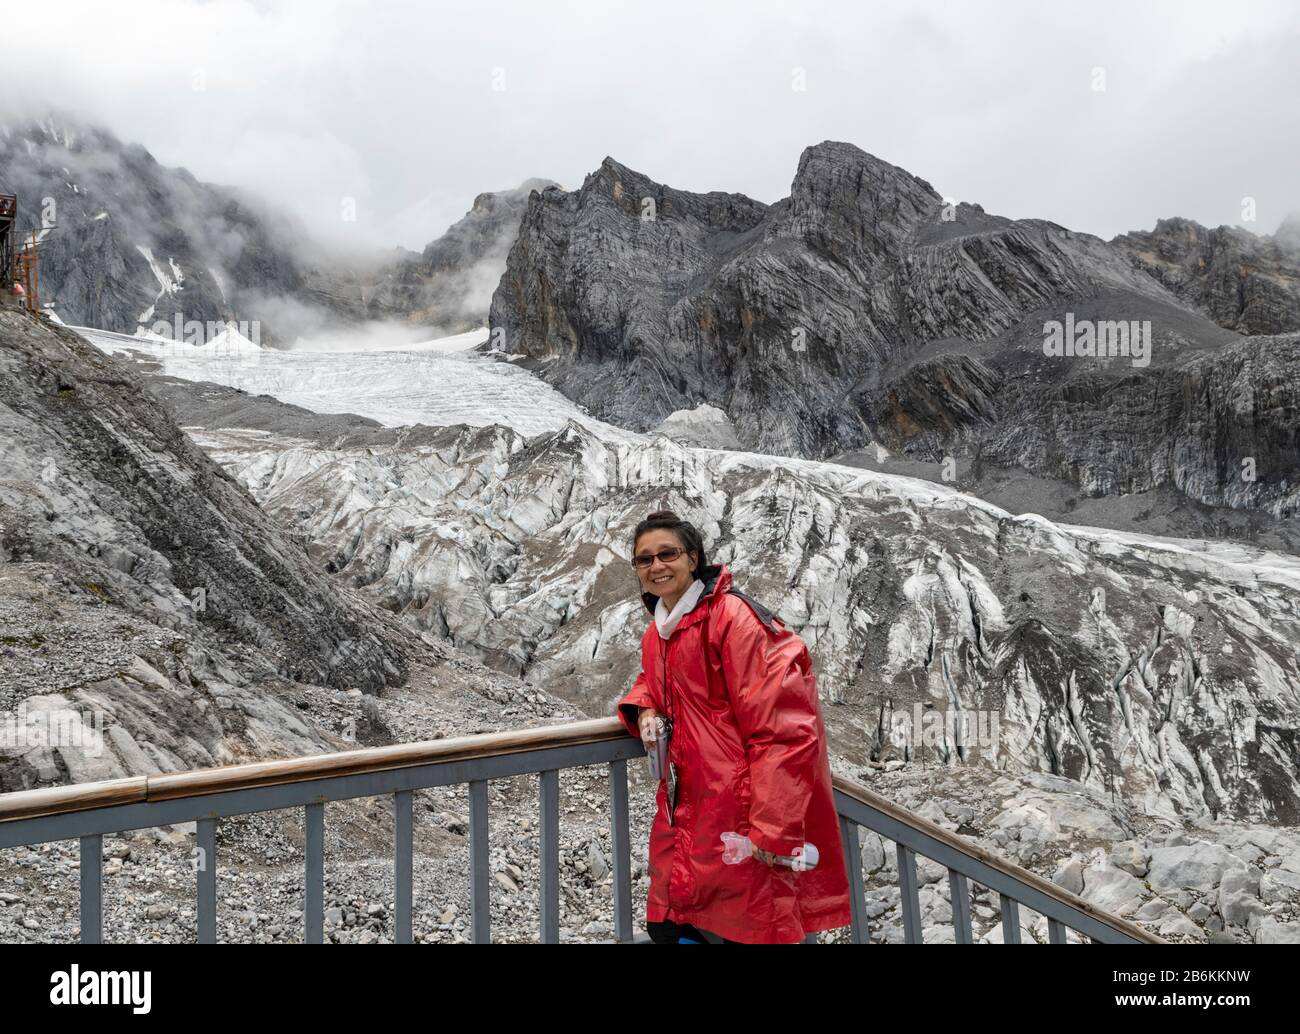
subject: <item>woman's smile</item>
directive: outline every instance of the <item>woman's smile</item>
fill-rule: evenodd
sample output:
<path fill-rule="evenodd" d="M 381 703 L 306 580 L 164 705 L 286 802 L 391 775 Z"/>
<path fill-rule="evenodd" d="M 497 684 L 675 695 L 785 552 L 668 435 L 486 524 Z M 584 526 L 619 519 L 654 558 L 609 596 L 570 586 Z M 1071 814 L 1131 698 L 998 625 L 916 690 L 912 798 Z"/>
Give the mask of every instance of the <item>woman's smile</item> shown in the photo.
<path fill-rule="evenodd" d="M 649 566 L 636 568 L 644 591 L 661 598 L 668 609 L 672 609 L 694 580 L 694 573 L 698 560 L 698 553 L 686 549 L 681 537 L 671 530 L 653 529 L 639 536 L 634 545 L 634 556 L 654 557 Z M 679 552 L 670 560 L 665 560 L 659 554 L 665 550 L 670 557 L 675 549 Z"/>

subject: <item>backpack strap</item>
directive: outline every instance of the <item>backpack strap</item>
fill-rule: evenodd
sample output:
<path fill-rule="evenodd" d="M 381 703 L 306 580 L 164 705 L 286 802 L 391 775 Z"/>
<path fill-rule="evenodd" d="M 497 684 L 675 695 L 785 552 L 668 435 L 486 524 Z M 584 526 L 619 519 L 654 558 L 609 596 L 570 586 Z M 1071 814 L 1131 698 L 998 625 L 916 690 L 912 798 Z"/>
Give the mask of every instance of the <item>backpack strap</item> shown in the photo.
<path fill-rule="evenodd" d="M 728 594 L 737 596 L 745 602 L 770 632 L 777 634 L 786 631 L 786 626 L 776 614 L 741 591 L 731 588 Z M 706 605 L 705 617 L 702 622 L 702 641 L 706 678 L 712 696 L 712 668 L 709 662 L 709 624 L 712 610 Z"/>
<path fill-rule="evenodd" d="M 772 611 L 746 594 L 735 588 L 728 588 L 728 594 L 737 596 L 749 606 L 764 625 L 772 632 L 779 632 L 784 630 L 786 624 Z"/>

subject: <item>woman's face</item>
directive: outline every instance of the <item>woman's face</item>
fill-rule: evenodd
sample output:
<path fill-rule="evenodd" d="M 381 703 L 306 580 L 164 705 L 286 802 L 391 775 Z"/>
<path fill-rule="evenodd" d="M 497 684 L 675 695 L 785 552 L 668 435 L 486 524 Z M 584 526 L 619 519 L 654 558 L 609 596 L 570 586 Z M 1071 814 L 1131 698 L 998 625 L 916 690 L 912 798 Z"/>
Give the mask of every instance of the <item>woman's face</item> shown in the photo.
<path fill-rule="evenodd" d="M 683 543 L 675 532 L 664 529 L 654 529 L 644 533 L 635 541 L 634 556 L 655 555 L 655 559 L 649 567 L 636 567 L 644 591 L 659 597 L 679 598 L 694 581 L 694 571 L 698 558 L 695 552 L 684 551 L 671 562 L 661 561 L 657 555 L 662 549 L 683 548 Z"/>

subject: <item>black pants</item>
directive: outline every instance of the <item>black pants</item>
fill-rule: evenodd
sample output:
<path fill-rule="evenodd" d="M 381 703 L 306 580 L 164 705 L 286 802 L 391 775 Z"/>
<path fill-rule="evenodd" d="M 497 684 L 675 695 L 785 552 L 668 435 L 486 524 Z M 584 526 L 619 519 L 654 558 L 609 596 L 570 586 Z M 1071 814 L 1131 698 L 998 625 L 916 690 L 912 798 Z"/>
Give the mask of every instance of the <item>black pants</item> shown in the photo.
<path fill-rule="evenodd" d="M 680 936 L 701 943 L 709 943 L 703 934 L 691 924 L 681 924 L 671 921 L 662 922 L 647 922 L 647 932 L 653 943 L 662 944 L 677 944 Z M 723 938 L 722 942 L 728 944 L 736 944 L 744 942 L 733 941 Z"/>

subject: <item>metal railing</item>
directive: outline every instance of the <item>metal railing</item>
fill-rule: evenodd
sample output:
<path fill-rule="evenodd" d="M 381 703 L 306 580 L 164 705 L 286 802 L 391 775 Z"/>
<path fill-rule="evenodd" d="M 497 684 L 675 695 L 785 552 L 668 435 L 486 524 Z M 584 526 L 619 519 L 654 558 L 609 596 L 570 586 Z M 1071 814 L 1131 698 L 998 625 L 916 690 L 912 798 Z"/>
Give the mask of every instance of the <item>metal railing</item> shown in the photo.
<path fill-rule="evenodd" d="M 633 929 L 626 759 L 644 756 L 642 745 L 613 717 L 560 725 L 209 769 L 0 794 L 0 848 L 79 839 L 81 941 L 101 942 L 103 835 L 194 821 L 197 839 L 197 940 L 215 943 L 217 904 L 216 822 L 225 817 L 298 807 L 304 808 L 304 931 L 306 943 L 324 942 L 324 805 L 328 802 L 391 794 L 394 811 L 395 942 L 412 942 L 413 790 L 468 784 L 472 941 L 489 942 L 488 781 L 528 774 L 539 775 L 540 942 L 559 942 L 559 770 L 606 763 L 611 807 L 612 873 L 615 940 L 623 943 L 648 940 Z M 979 883 L 1000 895 L 1004 942 L 1020 942 L 1019 905 L 1047 916 L 1050 942 L 1065 943 L 1067 928 L 1100 942 L 1164 943 L 1154 935 L 892 803 L 855 782 L 837 776 L 834 786 L 850 883 L 853 943 L 869 940 L 858 829 L 863 826 L 895 842 L 905 939 L 914 944 L 922 940 L 916 856 L 929 858 L 948 867 L 955 941 L 972 941 L 969 882 Z"/>

